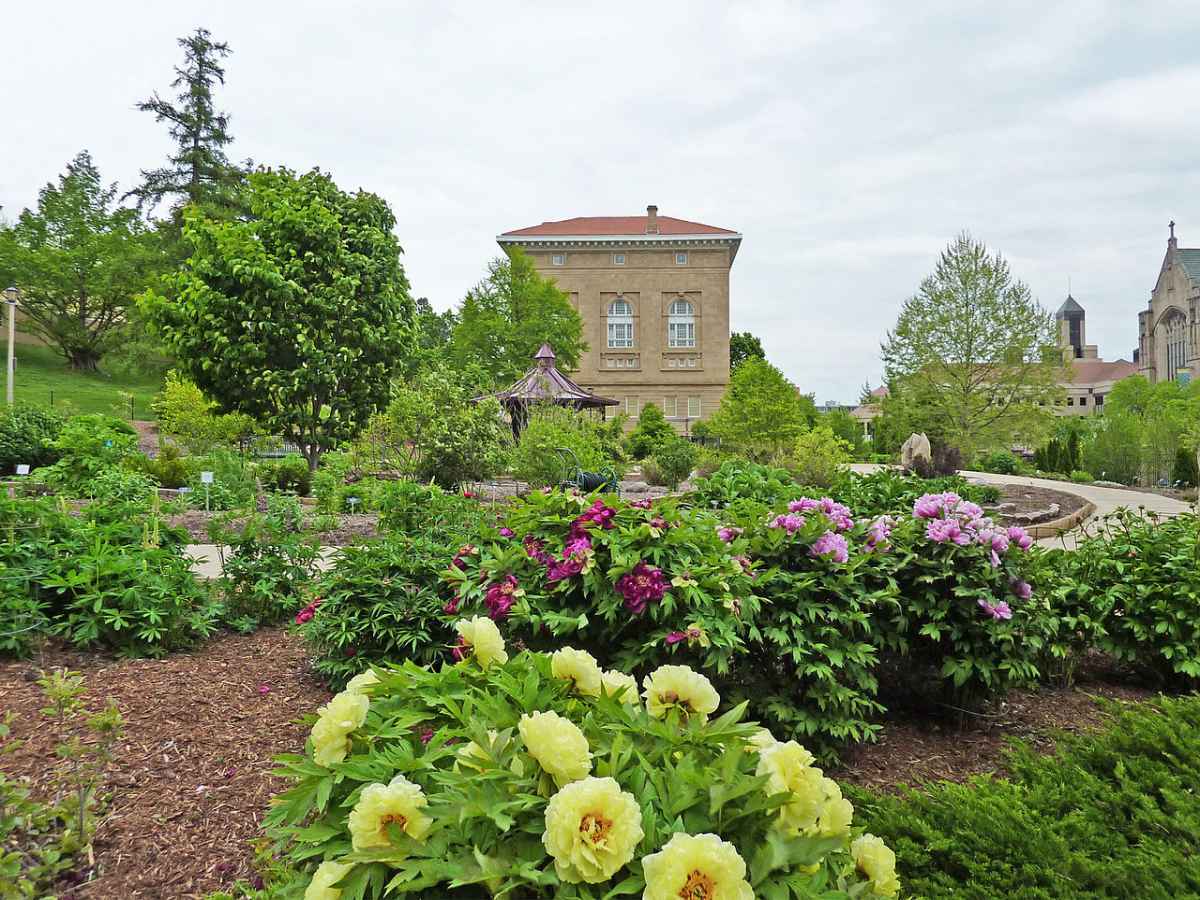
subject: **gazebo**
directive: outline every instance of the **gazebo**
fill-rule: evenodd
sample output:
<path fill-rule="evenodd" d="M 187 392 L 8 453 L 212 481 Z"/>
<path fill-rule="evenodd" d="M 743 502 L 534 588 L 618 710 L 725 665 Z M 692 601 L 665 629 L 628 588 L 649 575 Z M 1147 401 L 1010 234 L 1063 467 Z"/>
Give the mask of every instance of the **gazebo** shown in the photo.
<path fill-rule="evenodd" d="M 604 417 L 606 407 L 619 405 L 619 401 L 594 395 L 576 384 L 557 369 L 555 355 L 549 344 L 543 344 L 534 357 L 535 366 L 510 387 L 493 395 L 510 414 L 514 436 L 517 437 L 528 417 L 528 409 L 531 404 L 550 403 L 579 410 L 588 408 L 599 409 Z"/>

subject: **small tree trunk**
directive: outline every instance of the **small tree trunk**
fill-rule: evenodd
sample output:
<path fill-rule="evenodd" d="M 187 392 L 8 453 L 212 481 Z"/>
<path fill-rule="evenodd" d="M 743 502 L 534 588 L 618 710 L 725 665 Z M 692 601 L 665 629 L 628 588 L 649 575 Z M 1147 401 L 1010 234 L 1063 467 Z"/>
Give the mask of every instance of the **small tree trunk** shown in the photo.
<path fill-rule="evenodd" d="M 99 363 L 100 355 L 90 348 L 69 348 L 66 353 L 69 365 L 72 370 L 84 372 L 97 372 Z"/>

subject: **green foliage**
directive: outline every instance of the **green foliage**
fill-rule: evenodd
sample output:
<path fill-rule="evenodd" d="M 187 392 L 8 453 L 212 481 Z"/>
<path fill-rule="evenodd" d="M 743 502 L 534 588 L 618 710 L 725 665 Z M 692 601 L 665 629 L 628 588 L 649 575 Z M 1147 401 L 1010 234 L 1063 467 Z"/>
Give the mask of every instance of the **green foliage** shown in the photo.
<path fill-rule="evenodd" d="M 189 460 L 185 460 L 177 446 L 169 443 L 162 443 L 159 448 L 157 456 L 152 458 L 145 456 L 134 457 L 135 466 L 164 488 L 177 489 L 186 485 L 190 474 Z"/>
<path fill-rule="evenodd" d="M 667 421 L 659 407 L 651 402 L 642 407 L 637 424 L 627 438 L 626 447 L 631 458 L 641 460 L 655 455 L 661 447 L 676 437 L 676 431 Z"/>
<path fill-rule="evenodd" d="M 1090 484 L 1095 480 L 1091 473 L 1081 470 L 1071 471 L 1069 476 L 1071 481 L 1078 484 Z"/>
<path fill-rule="evenodd" d="M 37 476 L 56 489 L 77 496 L 90 496 L 92 480 L 117 467 L 137 451 L 137 432 L 128 424 L 112 416 L 94 414 L 74 417 L 67 422 L 50 446 L 59 458 L 53 465 L 37 471 Z"/>
<path fill-rule="evenodd" d="M 760 339 L 756 336 L 749 332 L 733 332 L 730 336 L 730 365 L 731 371 L 735 370 L 740 364 L 751 358 L 756 358 L 765 360 L 766 356 Z"/>
<path fill-rule="evenodd" d="M 25 404 L 18 404 L 0 414 L 0 472 L 11 475 L 18 464 L 29 464 L 32 469 L 52 464 L 59 457 L 54 444 L 61 432 L 65 419 L 51 409 Z"/>
<path fill-rule="evenodd" d="M 462 303 L 450 343 L 450 354 L 457 367 L 482 366 L 493 385 L 508 386 L 532 366 L 534 356 L 543 344 L 549 344 L 556 355 L 558 367 L 564 371 L 578 369 L 580 356 L 587 346 L 582 337 L 582 320 L 567 296 L 553 281 L 538 274 L 531 257 L 515 247 L 489 264 L 487 277 L 468 292 Z"/>
<path fill-rule="evenodd" d="M 435 485 L 426 485 L 409 481 L 398 481 L 384 485 L 379 502 L 381 527 L 413 537 L 422 535 L 434 539 L 453 541 L 464 540 L 479 529 L 485 519 L 490 517 L 490 511 L 481 502 L 465 497 L 460 493 L 446 491 Z"/>
<path fill-rule="evenodd" d="M 1083 463 L 1087 470 L 1096 474 L 1102 479 L 1132 485 L 1138 477 L 1142 468 L 1141 436 L 1138 421 L 1132 415 L 1114 410 L 1108 410 L 1098 424 L 1095 435 L 1083 454 Z"/>
<path fill-rule="evenodd" d="M 1132 376 L 1117 383 L 1105 399 L 1105 420 L 1118 417 L 1124 421 L 1124 439 L 1133 441 L 1133 448 L 1106 446 L 1107 453 L 1128 467 L 1127 458 L 1137 453 L 1138 475 L 1147 483 L 1154 483 L 1169 477 L 1180 447 L 1194 449 L 1194 444 L 1187 436 L 1200 420 L 1200 381 L 1185 385 L 1173 380 L 1151 384 L 1141 376 Z M 1093 471 L 1098 470 L 1094 464 L 1088 464 Z"/>
<path fill-rule="evenodd" d="M 1176 452 L 1175 460 L 1172 468 L 1171 483 L 1183 487 L 1193 487 L 1200 483 L 1200 473 L 1197 466 L 1197 457 L 1192 451 L 1184 447 L 1180 447 Z"/>
<path fill-rule="evenodd" d="M 996 450 L 980 458 L 976 464 L 979 469 L 984 472 L 1011 475 L 1016 474 L 1020 466 L 1020 461 L 1010 451 L 1002 450 Z"/>
<path fill-rule="evenodd" d="M 502 463 L 502 442 L 505 435 L 498 403 L 493 399 L 471 402 L 479 392 L 478 368 L 455 370 L 443 364 L 423 370 L 412 382 L 399 382 L 393 386 L 392 400 L 385 412 L 373 418 L 363 440 L 381 453 L 383 466 L 392 466 L 420 481 L 434 481 L 444 487 L 452 487 L 462 482 L 482 480 L 494 474 Z"/>
<path fill-rule="evenodd" d="M 73 369 L 94 372 L 103 355 L 115 346 L 134 296 L 146 287 L 163 263 L 153 237 L 135 211 L 115 204 L 116 184 L 106 187 L 88 152 L 83 150 L 69 164 L 57 184 L 47 184 L 39 194 L 37 211 L 24 210 L 13 227 L 0 227 L 0 279 L 21 289 L 20 305 L 28 329 L 58 349 Z"/>
<path fill-rule="evenodd" d="M 570 693 L 571 681 L 554 677 L 550 656 L 525 652 L 483 671 L 473 662 L 432 672 L 411 663 L 377 671 L 365 724 L 349 733 L 349 758 L 326 769 L 307 753 L 280 757 L 280 771 L 293 785 L 277 798 L 264 824 L 295 864 L 307 866 L 318 860 L 339 860 L 351 867 L 339 882 L 344 900 L 383 897 L 391 884 L 423 900 L 453 896 L 473 900 L 494 896 L 588 900 L 640 894 L 647 890 L 642 861 L 678 832 L 716 834 L 745 860 L 746 895 L 779 900 L 792 896 L 865 897 L 868 892 L 849 853 L 850 827 L 812 828 L 801 834 L 776 828 L 779 807 L 793 797 L 769 790 L 751 739 L 757 732 L 741 705 L 707 722 L 697 715 L 683 722 L 677 709 L 661 720 L 611 695 L 578 698 Z M 574 883 L 552 864 L 547 847 L 559 830 L 577 832 L 580 825 L 550 825 L 547 800 L 556 794 L 555 781 L 542 765 L 563 762 L 524 730 L 523 716 L 551 711 L 578 729 L 591 754 L 591 777 L 610 778 L 634 800 L 632 812 L 612 810 L 613 843 L 628 825 L 642 831 L 629 842 L 631 859 L 614 862 L 610 878 Z M 398 773 L 422 788 L 431 828 L 420 840 L 409 839 L 400 828 L 388 829 L 387 846 L 352 851 L 349 816 L 373 782 L 386 782 Z M 837 788 L 812 769 L 811 778 L 827 792 Z M 680 882 L 655 888 L 683 896 Z"/>
<path fill-rule="evenodd" d="M 694 485 L 694 496 L 697 503 L 710 508 L 726 508 L 738 500 L 749 500 L 771 507 L 776 507 L 790 499 L 797 493 L 796 481 L 788 470 L 759 464 L 736 458 L 725 461 L 709 477 L 697 479 Z"/>
<path fill-rule="evenodd" d="M 195 384 L 176 370 L 168 372 L 161 392 L 154 400 L 153 409 L 158 418 L 161 433 L 174 438 L 193 454 L 204 454 L 218 448 L 228 448 L 237 444 L 240 439 L 256 434 L 256 425 L 249 416 L 237 413 L 218 415 L 215 411 L 215 404 L 205 396 Z"/>
<path fill-rule="evenodd" d="M 252 466 L 238 453 L 230 450 L 217 449 L 202 457 L 190 457 L 189 473 L 187 481 L 189 504 L 198 509 L 225 510 L 245 507 L 254 501 L 257 486 Z M 204 484 L 201 476 L 205 470 L 213 473 L 213 483 Z"/>
<path fill-rule="evenodd" d="M 314 469 L 321 453 L 358 435 L 372 414 L 386 405 L 390 381 L 409 349 L 413 306 L 399 258 L 400 249 L 392 230 L 395 219 L 384 200 L 365 191 L 347 195 L 325 174 L 315 171 L 298 176 L 283 168 L 251 174 L 246 192 L 249 214 L 232 221 L 215 220 L 190 209 L 185 212 L 184 236 L 193 250 L 184 267 L 166 282 L 176 299 L 150 294 L 144 304 L 195 385 L 224 411 L 245 413 L 270 432 L 293 439 Z"/>
<path fill-rule="evenodd" d="M 798 483 L 825 488 L 830 486 L 836 479 L 840 470 L 851 461 L 851 446 L 839 437 L 828 427 L 822 424 L 804 431 L 796 438 L 790 463 Z"/>
<path fill-rule="evenodd" d="M 122 402 L 122 415 L 129 416 L 130 402 L 122 397 L 123 393 L 132 394 L 135 417 L 139 419 L 154 419 L 150 403 L 161 384 L 161 376 L 123 373 L 110 365 L 111 357 L 106 361 L 104 372 L 75 370 L 66 365 L 56 349 L 41 344 L 19 343 L 16 348 L 17 369 L 15 377 L 14 397 L 17 403 L 45 406 L 65 416 L 86 413 L 112 413 L 117 402 Z"/>
<path fill-rule="evenodd" d="M 260 625 L 282 622 L 297 613 L 303 605 L 301 601 L 315 574 L 319 550 L 315 541 L 303 539 L 296 531 L 299 523 L 300 509 L 294 498 L 288 498 L 296 506 L 283 516 L 276 509 L 273 521 L 266 517 L 250 517 L 238 532 L 227 537 L 229 552 L 223 556 L 224 565 L 219 587 L 223 602 L 222 618 L 239 631 L 249 631 Z"/>
<path fill-rule="evenodd" d="M 673 437 L 658 447 L 653 456 L 654 463 L 662 474 L 665 485 L 673 491 L 690 475 L 698 457 L 698 450 L 694 444 L 683 438 Z"/>
<path fill-rule="evenodd" d="M 588 414 L 550 405 L 537 405 L 530 409 L 527 422 L 512 456 L 511 466 L 514 477 L 535 487 L 557 485 L 573 473 L 573 462 L 556 452 L 560 448 L 570 449 L 582 470 L 597 472 L 609 467 L 620 470 L 620 462 L 606 453 L 606 443 L 600 423 Z"/>
<path fill-rule="evenodd" d="M 863 452 L 865 444 L 862 425 L 860 421 L 856 419 L 845 409 L 834 409 L 819 415 L 817 421 L 819 425 L 829 428 L 838 438 L 846 443 L 853 454 L 857 457 Z"/>
<path fill-rule="evenodd" d="M 723 446 L 736 449 L 757 462 L 766 462 L 790 450 L 797 436 L 816 421 L 815 406 L 811 397 L 800 394 L 778 369 L 761 359 L 751 357 L 733 372 L 729 386 L 716 413 L 709 419 L 708 426 L 711 433 L 721 439 Z"/>
<path fill-rule="evenodd" d="M 947 898 L 1009 897 L 1036 900 L 1074 900 L 1078 898 L 1173 898 L 1200 894 L 1200 863 L 1191 850 L 1200 840 L 1200 797 L 1193 788 L 1200 766 L 1200 699 L 1192 697 L 1110 708 L 1114 719 L 1103 731 L 1058 735 L 1058 752 L 1051 757 L 1020 743 L 1003 763 L 1007 778 L 978 778 L 965 785 L 943 784 L 894 796 L 850 792 L 863 825 L 886 840 L 899 856 L 906 889 L 913 896 Z"/>
<path fill-rule="evenodd" d="M 451 631 L 439 620 L 444 601 L 439 595 L 439 580 L 448 562 L 444 545 L 419 537 L 396 535 L 381 541 L 343 548 L 333 568 L 318 578 L 313 588 L 314 601 L 297 617 L 306 642 L 314 655 L 313 668 L 334 686 L 338 687 L 373 663 L 410 659 L 423 665 L 439 658 L 451 642 Z"/>
<path fill-rule="evenodd" d="M 884 408 L 906 405 L 909 427 L 972 454 L 978 450 L 1044 431 L 1052 420 L 1048 405 L 1060 396 L 1061 357 L 1054 354 L 1055 336 L 1052 317 L 1036 303 L 1025 283 L 1013 279 L 1006 261 L 963 232 L 941 255 L 933 274 L 923 280 L 916 294 L 906 301 L 896 325 L 882 347 L 888 385 L 894 390 Z"/>
<path fill-rule="evenodd" d="M 95 503 L 105 504 L 114 503 L 131 503 L 144 504 L 157 492 L 157 484 L 152 477 L 142 472 L 119 468 L 109 468 L 102 471 L 86 483 L 85 495 Z"/>
<path fill-rule="evenodd" d="M 273 491 L 290 492 L 302 497 L 308 496 L 312 487 L 312 474 L 305 459 L 297 454 L 289 454 L 281 459 L 261 462 L 258 467 L 258 477 L 265 487 Z"/>

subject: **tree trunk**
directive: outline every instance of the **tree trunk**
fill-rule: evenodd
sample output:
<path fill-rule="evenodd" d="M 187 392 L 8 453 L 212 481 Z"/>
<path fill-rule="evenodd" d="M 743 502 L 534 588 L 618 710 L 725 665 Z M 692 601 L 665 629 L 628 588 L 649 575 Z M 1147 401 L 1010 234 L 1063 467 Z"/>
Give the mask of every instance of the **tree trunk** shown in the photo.
<path fill-rule="evenodd" d="M 90 348 L 71 348 L 66 351 L 69 366 L 73 371 L 88 372 L 97 372 L 100 355 Z"/>

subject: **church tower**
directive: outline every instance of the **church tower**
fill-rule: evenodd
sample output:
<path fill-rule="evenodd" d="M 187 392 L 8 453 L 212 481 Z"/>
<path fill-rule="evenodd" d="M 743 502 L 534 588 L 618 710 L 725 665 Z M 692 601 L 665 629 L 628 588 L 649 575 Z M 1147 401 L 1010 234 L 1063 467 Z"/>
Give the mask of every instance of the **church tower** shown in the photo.
<path fill-rule="evenodd" d="M 1187 381 L 1200 375 L 1200 343 L 1197 332 L 1197 320 L 1200 315 L 1200 249 L 1180 248 L 1172 220 L 1166 252 L 1147 308 L 1139 313 L 1139 344 L 1137 358 L 1140 373 L 1152 382 L 1175 380 Z"/>
<path fill-rule="evenodd" d="M 1058 327 L 1059 346 L 1062 350 L 1065 361 L 1069 362 L 1075 359 L 1098 359 L 1098 349 L 1096 345 L 1086 344 L 1085 319 L 1085 312 L 1081 305 L 1069 294 L 1054 316 Z"/>

